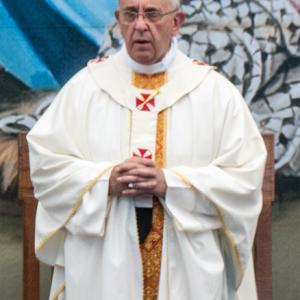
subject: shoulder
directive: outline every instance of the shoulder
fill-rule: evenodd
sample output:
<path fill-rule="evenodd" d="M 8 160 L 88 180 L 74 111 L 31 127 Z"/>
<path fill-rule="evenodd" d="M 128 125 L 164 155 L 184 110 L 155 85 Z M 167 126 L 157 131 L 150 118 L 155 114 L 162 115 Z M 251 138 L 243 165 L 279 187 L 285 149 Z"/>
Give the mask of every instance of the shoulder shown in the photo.
<path fill-rule="evenodd" d="M 105 62 L 106 61 L 110 58 L 112 57 L 110 56 L 102 56 L 104 57 L 97 56 L 97 57 L 88 61 L 88 65 L 93 65 Z"/>
<path fill-rule="evenodd" d="M 218 71 L 216 67 L 212 67 L 206 75 L 204 79 L 197 87 L 194 92 L 197 96 L 202 98 L 206 98 L 209 103 L 216 105 L 219 109 L 224 108 L 224 110 L 229 107 L 233 107 L 240 108 L 245 107 L 246 103 L 241 93 L 235 85 L 220 72 Z M 200 61 L 195 62 L 196 64 L 200 69 L 208 65 Z"/>
<path fill-rule="evenodd" d="M 104 57 L 96 57 L 88 61 L 86 66 L 81 69 L 70 78 L 62 88 L 62 90 L 72 88 L 76 88 L 76 87 L 81 85 L 81 89 L 82 88 L 82 84 L 93 83 L 94 81 L 92 78 L 90 70 L 93 69 L 98 69 L 103 67 L 108 64 L 106 62 L 110 63 L 111 61 L 112 56 L 106 56 Z"/>
<path fill-rule="evenodd" d="M 108 67 L 106 66 L 111 66 L 111 63 L 112 65 L 114 55 L 108 55 L 110 56 L 105 56 L 101 57 L 99 56 L 93 59 L 89 60 L 87 64 L 87 68 L 89 71 L 100 70 L 104 70 Z"/>
<path fill-rule="evenodd" d="M 226 96 L 230 97 L 231 96 L 241 96 L 241 94 L 237 87 L 228 79 L 225 75 L 218 71 L 217 67 L 213 66 L 207 77 L 207 80 L 210 81 L 214 88 L 214 90 L 220 92 L 223 96 L 223 97 L 227 98 Z"/>
<path fill-rule="evenodd" d="M 93 88 L 97 88 L 98 89 L 97 85 L 93 77 L 93 72 L 98 69 L 101 73 L 101 71 L 107 64 L 108 62 L 110 65 L 111 60 L 111 56 L 107 56 L 103 57 L 96 57 L 88 61 L 86 66 L 84 67 L 72 76 L 62 88 L 61 91 L 69 92 L 74 90 L 75 91 L 84 89 L 86 93 L 87 91 L 88 90 L 93 90 Z"/>
<path fill-rule="evenodd" d="M 217 68 L 213 66 L 208 64 L 202 60 L 190 58 L 191 62 L 195 64 L 195 65 L 202 66 L 209 66 L 213 68 L 213 69 Z"/>
<path fill-rule="evenodd" d="M 202 86 L 203 88 L 203 82 L 210 85 L 214 85 L 216 89 L 217 88 L 225 89 L 229 91 L 233 89 L 233 90 L 237 90 L 234 86 L 223 74 L 219 72 L 217 66 L 212 65 L 208 63 L 201 59 L 196 59 L 188 56 L 179 50 L 176 60 L 178 65 L 184 68 L 186 66 L 185 70 L 192 70 L 196 71 L 191 73 L 194 75 L 197 74 L 201 74 L 201 72 L 205 72 L 204 80 L 199 83 L 199 87 Z"/>
<path fill-rule="evenodd" d="M 222 106 L 225 107 L 227 112 L 231 111 L 233 114 L 240 113 L 247 111 L 247 114 L 249 109 L 245 100 L 242 94 L 234 84 L 227 78 L 222 74 L 216 71 L 211 74 L 213 76 L 214 84 L 214 88 L 213 89 L 217 99 L 218 106 Z"/>
<path fill-rule="evenodd" d="M 59 91 L 56 97 L 52 103 L 52 107 L 65 107 L 70 110 L 74 106 L 82 105 L 85 101 L 86 103 L 92 94 L 99 90 L 92 77 L 87 66 L 81 69 L 70 78 L 62 87 Z"/>

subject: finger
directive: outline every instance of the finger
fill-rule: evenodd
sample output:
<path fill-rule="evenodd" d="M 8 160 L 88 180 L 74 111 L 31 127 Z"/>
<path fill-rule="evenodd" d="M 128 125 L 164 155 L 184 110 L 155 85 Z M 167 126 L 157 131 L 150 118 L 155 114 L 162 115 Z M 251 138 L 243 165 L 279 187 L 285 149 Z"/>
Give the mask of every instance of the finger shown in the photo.
<path fill-rule="evenodd" d="M 154 162 L 151 160 L 143 158 L 136 157 L 132 157 L 128 159 L 116 166 L 115 169 L 118 172 L 123 172 L 127 170 L 132 169 L 136 167 L 155 167 L 155 162 Z"/>
<path fill-rule="evenodd" d="M 117 178 L 117 182 L 126 184 L 131 183 L 137 183 L 143 181 L 143 179 L 139 177 L 130 175 L 124 175 L 122 176 L 121 176 Z"/>
<path fill-rule="evenodd" d="M 135 162 L 125 162 L 116 167 L 116 170 L 119 174 L 129 172 L 131 170 L 141 167 L 142 165 Z"/>
<path fill-rule="evenodd" d="M 156 167 L 156 165 L 154 161 L 150 159 L 144 159 L 144 158 L 140 160 L 139 163 L 140 163 L 146 167 L 150 167 L 152 168 Z"/>
<path fill-rule="evenodd" d="M 130 158 L 123 162 L 125 162 L 134 163 L 148 167 L 155 167 L 156 165 L 154 161 L 150 159 L 148 159 L 137 157 L 132 157 Z"/>
<path fill-rule="evenodd" d="M 157 182 L 153 180 L 149 180 L 151 181 L 145 181 L 137 183 L 134 183 L 134 189 L 135 189 L 146 192 L 150 192 L 154 191 L 154 190 L 157 186 Z"/>
<path fill-rule="evenodd" d="M 126 175 L 129 175 L 137 177 L 141 177 L 146 179 L 155 178 L 157 174 L 156 169 L 147 167 L 142 167 L 144 168 L 137 168 L 129 170 Z"/>

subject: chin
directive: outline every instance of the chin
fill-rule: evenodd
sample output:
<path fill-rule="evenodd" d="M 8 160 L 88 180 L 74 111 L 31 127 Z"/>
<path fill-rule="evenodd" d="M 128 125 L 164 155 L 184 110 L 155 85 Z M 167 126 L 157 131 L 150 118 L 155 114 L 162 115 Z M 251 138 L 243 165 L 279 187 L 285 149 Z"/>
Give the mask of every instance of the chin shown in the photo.
<path fill-rule="evenodd" d="M 153 58 L 146 55 L 136 55 L 132 57 L 136 62 L 144 65 L 150 65 L 154 63 L 155 63 Z"/>

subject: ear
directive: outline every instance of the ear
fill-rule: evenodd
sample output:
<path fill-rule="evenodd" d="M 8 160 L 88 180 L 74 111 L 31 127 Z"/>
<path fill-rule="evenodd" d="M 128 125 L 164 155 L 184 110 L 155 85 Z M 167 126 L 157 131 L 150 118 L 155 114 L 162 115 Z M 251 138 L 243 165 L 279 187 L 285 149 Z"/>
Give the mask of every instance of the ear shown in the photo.
<path fill-rule="evenodd" d="M 175 36 L 177 34 L 185 20 L 185 14 L 180 10 L 181 11 L 177 12 L 174 18 L 173 31 L 173 36 Z"/>

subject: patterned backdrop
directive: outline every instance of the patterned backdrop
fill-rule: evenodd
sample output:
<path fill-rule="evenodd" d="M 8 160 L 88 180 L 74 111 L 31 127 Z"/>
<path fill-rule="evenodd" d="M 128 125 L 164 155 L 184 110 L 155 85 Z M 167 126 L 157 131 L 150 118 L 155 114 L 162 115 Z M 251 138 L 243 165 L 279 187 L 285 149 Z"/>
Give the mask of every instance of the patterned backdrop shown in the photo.
<path fill-rule="evenodd" d="M 285 175 L 300 176 L 300 6 L 300 0 L 223 0 L 217 1 L 213 0 L 191 1 L 182 1 L 182 8 L 186 14 L 186 21 L 178 37 L 180 48 L 191 57 L 202 60 L 214 66 L 235 84 L 244 96 L 259 127 L 262 132 L 272 132 L 275 136 L 275 164 L 277 171 Z M 21 101 L 22 105 L 14 104 L 10 109 L 2 110 L 0 117 L 0 126 L 2 143 L 0 139 L 0 163 L 3 167 L 3 178 L 2 191 L 7 190 L 14 181 L 16 160 L 15 147 L 15 135 L 20 129 L 31 128 L 41 114 L 54 97 L 57 92 L 34 92 L 28 91 L 22 96 L 27 101 Z M 117 25 L 113 23 L 107 27 L 106 33 L 100 44 L 99 55 L 105 55 L 115 52 L 121 45 L 120 36 Z"/>

